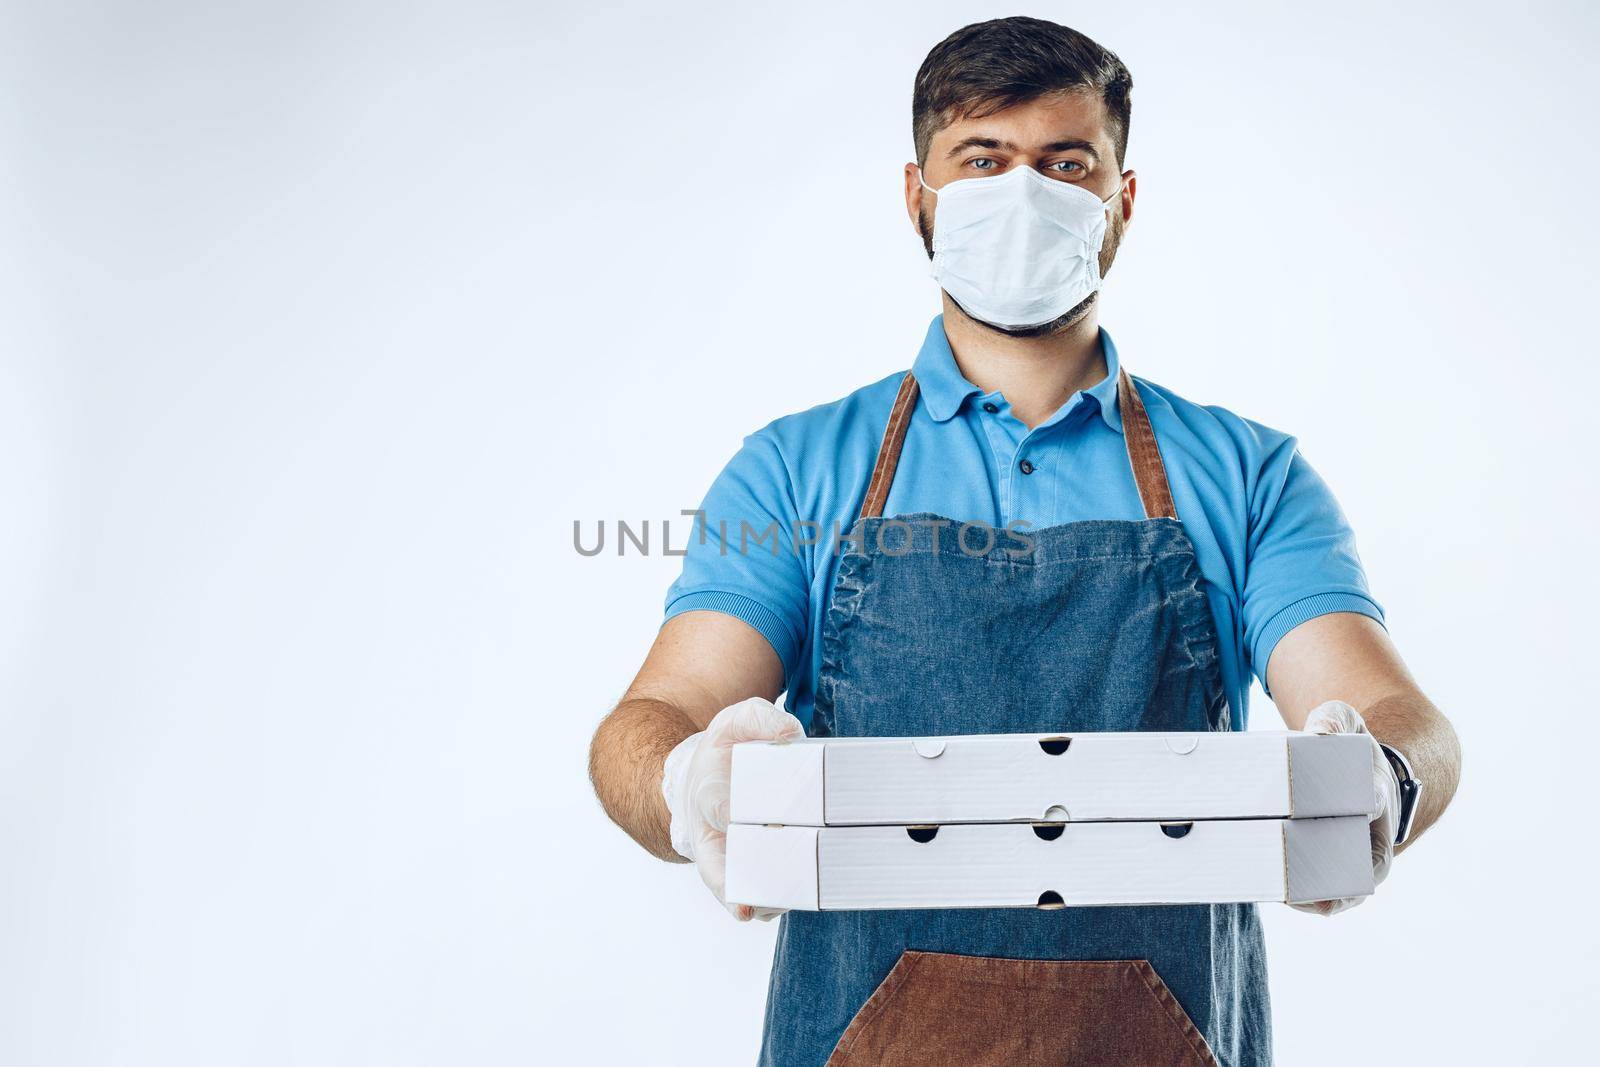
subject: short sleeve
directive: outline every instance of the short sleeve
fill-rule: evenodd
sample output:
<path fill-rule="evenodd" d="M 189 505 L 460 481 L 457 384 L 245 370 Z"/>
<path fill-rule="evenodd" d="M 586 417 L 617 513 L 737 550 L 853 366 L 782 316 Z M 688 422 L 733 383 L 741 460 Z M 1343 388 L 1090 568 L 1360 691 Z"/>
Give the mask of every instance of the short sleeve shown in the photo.
<path fill-rule="evenodd" d="M 767 638 L 782 662 L 786 679 L 793 677 L 799 663 L 808 616 L 808 562 L 796 551 L 797 509 L 788 469 L 775 441 L 760 431 L 746 439 L 743 446 L 714 481 L 696 518 L 679 577 L 669 589 L 666 600 L 666 619 L 694 610 L 714 610 L 741 619 Z"/>
<path fill-rule="evenodd" d="M 1352 530 L 1330 488 L 1300 454 L 1293 438 L 1284 438 L 1265 456 L 1251 500 L 1249 537 L 1241 612 L 1252 670 L 1265 689 L 1267 667 L 1276 644 L 1290 630 L 1314 617 L 1337 612 L 1354 612 L 1384 623 L 1382 610 L 1369 591 Z"/>

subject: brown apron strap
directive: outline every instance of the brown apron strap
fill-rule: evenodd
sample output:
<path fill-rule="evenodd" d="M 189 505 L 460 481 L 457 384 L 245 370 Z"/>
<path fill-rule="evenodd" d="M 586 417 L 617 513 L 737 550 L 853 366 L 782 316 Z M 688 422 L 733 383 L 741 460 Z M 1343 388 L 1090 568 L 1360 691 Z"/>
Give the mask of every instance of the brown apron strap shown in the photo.
<path fill-rule="evenodd" d="M 908 372 L 902 381 L 890 414 L 860 513 L 861 519 L 881 516 L 891 487 L 907 431 L 919 394 L 919 387 L 912 373 Z"/>
<path fill-rule="evenodd" d="M 1135 385 L 1125 370 L 1119 370 L 1118 393 L 1126 446 L 1135 479 L 1147 518 L 1178 518 L 1165 469 L 1147 411 Z"/>
<path fill-rule="evenodd" d="M 1147 518 L 1178 518 L 1164 465 L 1148 415 L 1141 397 L 1126 371 L 1119 369 L 1118 392 L 1127 452 Z M 909 424 L 919 395 L 919 385 L 909 371 L 902 380 L 886 426 L 860 514 L 861 518 L 881 517 L 892 484 Z"/>

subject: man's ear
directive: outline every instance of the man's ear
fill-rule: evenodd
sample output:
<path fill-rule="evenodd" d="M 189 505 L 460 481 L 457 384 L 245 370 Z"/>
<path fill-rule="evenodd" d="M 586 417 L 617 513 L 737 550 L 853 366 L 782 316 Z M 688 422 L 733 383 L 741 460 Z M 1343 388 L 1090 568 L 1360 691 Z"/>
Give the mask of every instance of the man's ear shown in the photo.
<path fill-rule="evenodd" d="M 916 233 L 921 236 L 919 221 L 922 207 L 922 198 L 925 192 L 920 181 L 921 170 L 916 163 L 906 163 L 904 169 L 904 193 L 908 217 Z"/>
<path fill-rule="evenodd" d="M 1137 189 L 1137 173 L 1130 168 L 1122 173 L 1123 185 L 1120 194 L 1120 200 L 1123 223 L 1125 227 L 1130 224 L 1133 216 Z"/>

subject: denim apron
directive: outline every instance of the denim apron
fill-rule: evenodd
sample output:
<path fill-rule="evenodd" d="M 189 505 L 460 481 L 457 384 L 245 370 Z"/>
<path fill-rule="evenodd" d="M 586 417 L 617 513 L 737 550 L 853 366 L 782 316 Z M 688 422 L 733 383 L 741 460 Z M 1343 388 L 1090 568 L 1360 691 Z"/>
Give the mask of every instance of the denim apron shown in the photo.
<path fill-rule="evenodd" d="M 1178 519 L 1148 414 L 1133 380 L 1121 372 L 1117 388 L 1128 454 L 1147 518 L 1142 521 L 1080 521 L 1033 531 L 1033 550 L 1024 555 L 1003 534 L 990 546 L 977 531 L 958 542 L 959 524 L 930 515 L 881 517 L 919 389 L 909 373 L 901 385 L 824 623 L 813 734 L 843 736 L 892 736 L 1019 732 L 1226 730 L 1230 727 L 1213 623 L 1193 547 Z M 1271 1061 L 1269 1009 L 1261 929 L 1253 904 L 788 913 L 781 922 L 768 997 L 760 1063 L 768 1065 L 1014 1064 L 1261 1065 Z"/>

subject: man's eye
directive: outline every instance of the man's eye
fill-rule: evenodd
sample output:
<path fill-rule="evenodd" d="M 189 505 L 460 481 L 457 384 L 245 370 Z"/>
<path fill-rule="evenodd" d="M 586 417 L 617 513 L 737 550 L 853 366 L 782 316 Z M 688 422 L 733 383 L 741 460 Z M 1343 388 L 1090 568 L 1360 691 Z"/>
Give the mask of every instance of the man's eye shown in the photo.
<path fill-rule="evenodd" d="M 1083 173 L 1087 170 L 1081 162 L 1074 160 L 1061 160 L 1047 166 L 1045 170 L 1058 174 L 1075 176 Z"/>
<path fill-rule="evenodd" d="M 976 169 L 981 170 L 990 170 L 995 169 L 998 165 L 994 160 L 983 158 L 970 161 L 970 165 Z"/>

